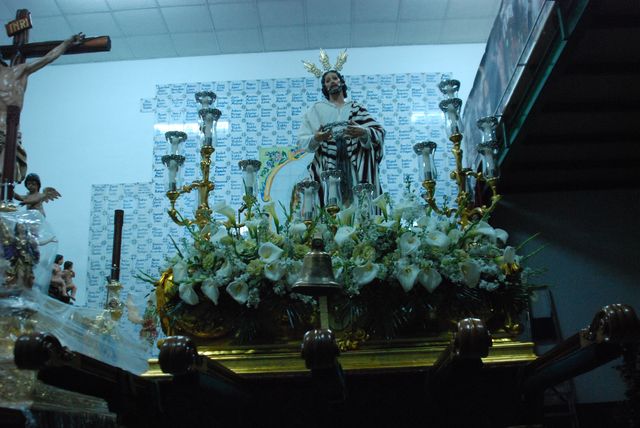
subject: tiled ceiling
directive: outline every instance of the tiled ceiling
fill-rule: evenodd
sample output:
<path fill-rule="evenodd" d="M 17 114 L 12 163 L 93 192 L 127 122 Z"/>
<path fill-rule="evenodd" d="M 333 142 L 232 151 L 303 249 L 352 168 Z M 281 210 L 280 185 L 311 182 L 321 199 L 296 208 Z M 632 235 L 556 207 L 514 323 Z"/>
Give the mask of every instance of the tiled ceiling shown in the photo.
<path fill-rule="evenodd" d="M 0 0 L 0 18 L 5 23 L 14 19 L 17 9 L 26 8 L 31 12 L 33 25 L 28 38 L 33 42 L 61 40 L 81 31 L 88 36 L 109 35 L 112 40 L 111 52 L 64 56 L 55 63 L 62 64 L 189 56 L 329 48 L 371 47 L 380 46 L 460 43 L 485 43 L 502 0 Z M 11 44 L 12 40 L 3 33 L 2 45 Z"/>

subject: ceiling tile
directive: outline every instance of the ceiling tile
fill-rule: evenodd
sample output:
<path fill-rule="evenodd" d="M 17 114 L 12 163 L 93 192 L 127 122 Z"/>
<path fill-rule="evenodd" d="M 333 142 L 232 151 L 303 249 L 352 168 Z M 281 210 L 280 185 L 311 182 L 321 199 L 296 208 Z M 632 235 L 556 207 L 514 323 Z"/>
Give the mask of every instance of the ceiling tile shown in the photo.
<path fill-rule="evenodd" d="M 495 17 L 497 13 L 501 0 L 476 0 L 472 1 L 464 0 L 450 0 L 447 12 L 446 17 L 452 19 L 478 18 Z"/>
<path fill-rule="evenodd" d="M 196 33 L 189 33 L 173 34 L 172 37 L 178 56 L 191 56 L 214 55 L 220 53 L 215 34 L 212 32 L 200 32 Z"/>
<path fill-rule="evenodd" d="M 354 24 L 352 28 L 352 35 L 351 39 L 353 47 L 368 47 L 393 45 L 395 43 L 396 23 L 364 23 Z"/>
<path fill-rule="evenodd" d="M 33 19 L 33 27 L 30 31 L 29 36 L 29 42 L 41 42 L 53 40 L 64 40 L 68 38 L 74 33 L 63 16 L 53 16 L 49 17 L 42 17 L 37 19 Z"/>
<path fill-rule="evenodd" d="M 427 1 L 423 0 L 400 0 L 399 19 L 402 20 L 429 20 L 444 19 L 447 8 L 448 0 L 431 0 Z"/>
<path fill-rule="evenodd" d="M 213 27 L 208 7 L 204 5 L 198 6 L 190 6 L 172 7 L 160 8 L 170 32 L 176 33 L 213 32 Z"/>
<path fill-rule="evenodd" d="M 257 28 L 259 24 L 257 8 L 255 3 L 231 3 L 227 4 L 217 4 L 209 5 L 214 24 L 216 30 L 239 29 L 244 29 Z"/>
<path fill-rule="evenodd" d="M 71 14 L 76 13 L 83 13 L 104 12 L 109 11 L 108 5 L 105 0 L 93 0 L 89 1 L 85 0 L 56 0 L 55 2 L 63 13 Z M 45 3 L 50 3 L 48 2 L 42 2 Z"/>
<path fill-rule="evenodd" d="M 120 37 L 115 37 L 111 39 L 111 50 L 108 52 L 100 53 L 100 55 L 103 55 L 108 58 L 110 57 L 114 59 L 121 60 L 125 60 L 134 58 L 132 51 L 129 46 L 128 40 L 124 38 Z"/>
<path fill-rule="evenodd" d="M 101 13 L 84 14 L 72 15 L 67 15 L 67 20 L 71 27 L 72 32 L 75 33 L 84 32 L 87 36 L 102 35 L 107 35 L 113 37 L 121 37 L 123 34 L 110 13 L 105 12 Z"/>
<path fill-rule="evenodd" d="M 177 56 L 171 38 L 168 34 L 161 34 L 157 35 L 145 35 L 129 37 L 127 40 L 133 54 L 135 58 L 143 59 L 152 58 L 173 57 Z"/>
<path fill-rule="evenodd" d="M 294 1 L 264 1 L 258 2 L 258 8 L 260 21 L 263 26 L 289 26 L 304 25 L 304 16 L 302 0 L 298 0 Z"/>
<path fill-rule="evenodd" d="M 355 22 L 369 22 L 392 21 L 396 21 L 398 16 L 399 0 L 353 0 L 354 9 L 353 12 Z"/>
<path fill-rule="evenodd" d="M 108 4 L 112 11 L 133 9 L 154 8 L 158 6 L 155 0 L 106 0 Z"/>
<path fill-rule="evenodd" d="M 167 29 L 163 19 L 158 9 L 142 9 L 140 10 L 133 10 L 113 12 L 113 16 L 125 35 L 130 36 L 148 35 L 166 33 Z"/>
<path fill-rule="evenodd" d="M 159 6 L 163 7 L 168 6 L 179 6 L 196 5 L 200 5 L 205 4 L 208 2 L 205 0 L 156 0 Z"/>
<path fill-rule="evenodd" d="M 431 20 L 429 21 L 421 21 L 399 22 L 398 24 L 397 43 L 409 45 L 416 44 L 435 44 L 439 42 L 443 24 L 443 20 Z"/>
<path fill-rule="evenodd" d="M 238 53 L 259 52 L 263 52 L 264 48 L 259 30 L 255 29 L 230 30 L 218 31 L 216 33 L 221 53 Z"/>
<path fill-rule="evenodd" d="M 483 19 L 450 19 L 443 21 L 443 24 L 440 43 L 486 43 L 492 24 L 492 19 L 485 18 Z M 464 27 L 464 31 L 459 30 Z"/>
<path fill-rule="evenodd" d="M 73 63 L 163 57 L 207 55 L 316 48 L 339 49 L 352 47 L 448 43 L 480 43 L 486 40 L 502 0 L 0 0 L 0 18 L 7 22 L 14 18 L 16 9 L 27 8 L 32 12 L 34 27 L 29 34 L 32 42 L 67 39 L 72 33 L 83 32 L 90 36 L 109 35 L 114 43 L 112 52 L 80 55 L 62 59 L 63 63 Z M 0 44 L 10 44 L 13 40 L 0 34 Z M 160 46 L 164 43 L 168 51 L 166 55 L 160 54 Z M 130 45 L 126 36 L 135 36 Z M 164 34 L 165 37 L 140 37 Z"/>
<path fill-rule="evenodd" d="M 4 4 L 10 13 L 10 17 L 14 19 L 18 9 L 28 9 L 33 16 L 46 16 L 61 15 L 62 11 L 58 7 L 55 2 L 38 0 L 4 0 Z"/>
<path fill-rule="evenodd" d="M 306 6 L 307 20 L 307 24 L 342 24 L 351 22 L 351 3 L 343 0 L 326 0 L 322 1 L 314 0 L 307 0 Z"/>
<path fill-rule="evenodd" d="M 263 28 L 262 33 L 264 42 L 265 50 L 270 51 L 279 51 L 288 50 L 307 49 L 307 45 L 305 27 L 301 26 L 296 26 L 294 27 L 269 27 Z"/>
<path fill-rule="evenodd" d="M 345 48 L 350 45 L 351 31 L 350 25 L 346 24 L 333 24 L 329 25 L 307 25 L 307 32 L 309 44 L 309 48 Z"/>

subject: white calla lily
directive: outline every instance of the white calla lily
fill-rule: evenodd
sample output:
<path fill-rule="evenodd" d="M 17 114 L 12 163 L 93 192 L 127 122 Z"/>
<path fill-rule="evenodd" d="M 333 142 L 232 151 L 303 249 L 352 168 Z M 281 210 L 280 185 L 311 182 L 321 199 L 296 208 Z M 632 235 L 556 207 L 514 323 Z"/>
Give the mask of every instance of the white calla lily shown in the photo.
<path fill-rule="evenodd" d="M 425 215 L 420 216 L 416 221 L 416 226 L 424 230 L 424 229 L 428 229 L 428 227 L 430 223 L 430 216 L 429 216 L 425 214 Z"/>
<path fill-rule="evenodd" d="M 394 220 L 387 220 L 382 222 L 378 225 L 384 229 L 391 229 L 397 226 L 398 225 L 398 221 Z"/>
<path fill-rule="evenodd" d="M 195 305 L 199 303 L 199 299 L 197 293 L 193 289 L 193 283 L 184 283 L 179 285 L 179 295 L 182 300 L 186 303 L 190 305 Z"/>
<path fill-rule="evenodd" d="M 388 200 L 387 195 L 383 193 L 374 199 L 372 201 L 373 205 L 380 209 L 384 216 L 385 218 L 387 215 L 387 208 Z"/>
<path fill-rule="evenodd" d="M 494 229 L 495 232 L 497 241 L 502 245 L 505 245 L 508 239 L 509 235 L 505 230 L 497 228 Z"/>
<path fill-rule="evenodd" d="M 226 260 L 220 268 L 215 273 L 216 277 L 225 279 L 230 277 L 232 273 L 233 269 L 233 267 L 229 260 Z"/>
<path fill-rule="evenodd" d="M 235 300 L 240 304 L 244 304 L 247 302 L 249 290 L 248 284 L 242 280 L 237 280 L 230 283 L 226 288 L 227 293 Z"/>
<path fill-rule="evenodd" d="M 463 276 L 463 283 L 471 288 L 475 288 L 478 284 L 480 280 L 481 270 L 480 266 L 476 262 L 472 260 L 468 260 L 463 262 L 459 265 L 461 272 Z"/>
<path fill-rule="evenodd" d="M 369 283 L 373 281 L 376 277 L 380 269 L 379 265 L 371 262 L 369 262 L 363 265 L 354 267 L 352 270 L 353 280 L 355 285 L 360 288 Z"/>
<path fill-rule="evenodd" d="M 274 220 L 275 221 L 279 221 L 279 219 L 276 210 L 276 206 L 274 201 L 269 202 L 263 205 L 263 210 L 269 214 Z"/>
<path fill-rule="evenodd" d="M 396 204 L 393 208 L 392 213 L 392 218 L 397 221 L 400 221 L 402 218 L 404 210 L 410 208 L 410 205 L 404 200 L 402 200 Z"/>
<path fill-rule="evenodd" d="M 264 269 L 264 273 L 266 278 L 270 280 L 275 282 L 281 279 L 286 272 L 285 266 L 280 262 L 276 261 L 274 262 L 265 264 Z"/>
<path fill-rule="evenodd" d="M 211 242 L 215 244 L 219 244 L 221 239 L 226 237 L 229 236 L 228 231 L 223 228 L 219 228 L 210 238 L 210 242 Z"/>
<path fill-rule="evenodd" d="M 270 242 L 262 243 L 258 250 L 258 254 L 260 258 L 265 264 L 272 263 L 280 257 L 283 252 L 283 250 L 274 244 Z"/>
<path fill-rule="evenodd" d="M 412 264 L 406 259 L 403 258 L 397 261 L 396 268 L 396 277 L 400 283 L 405 292 L 409 292 L 414 286 L 416 282 L 420 269 L 416 266 Z"/>
<path fill-rule="evenodd" d="M 216 305 L 218 304 L 219 295 L 219 291 L 218 287 L 212 279 L 207 279 L 203 281 L 201 289 L 204 294 Z"/>
<path fill-rule="evenodd" d="M 344 226 L 354 226 L 354 221 L 356 210 L 355 204 L 353 204 L 348 208 L 344 209 L 340 211 L 336 215 L 340 224 Z"/>
<path fill-rule="evenodd" d="M 335 256 L 331 258 L 332 264 L 332 268 L 335 280 L 340 280 L 341 277 L 344 270 L 344 263 L 340 257 Z"/>
<path fill-rule="evenodd" d="M 408 232 L 403 233 L 399 240 L 399 245 L 400 251 L 402 256 L 405 256 L 415 252 L 419 248 L 420 242 L 417 236 L 412 232 L 408 231 Z"/>
<path fill-rule="evenodd" d="M 418 279 L 419 283 L 426 289 L 431 293 L 440 285 L 442 281 L 442 277 L 440 273 L 435 269 L 428 269 L 427 271 L 423 270 L 419 272 Z"/>
<path fill-rule="evenodd" d="M 481 221 L 475 225 L 473 229 L 470 233 L 470 236 L 481 235 L 487 238 L 492 243 L 496 243 L 496 230 L 491 226 L 487 222 Z"/>
<path fill-rule="evenodd" d="M 446 250 L 451 243 L 450 239 L 447 235 L 442 232 L 438 230 L 431 230 L 425 235 L 424 240 L 427 245 L 437 248 L 441 250 Z"/>
<path fill-rule="evenodd" d="M 299 222 L 294 222 L 296 223 L 292 223 L 289 227 L 289 232 L 290 234 L 295 236 L 302 237 L 306 231 L 307 227 L 305 223 Z"/>
<path fill-rule="evenodd" d="M 228 205 L 223 201 L 221 201 L 215 204 L 214 204 L 212 208 L 214 212 L 218 213 L 225 216 L 231 223 L 235 223 L 235 218 L 236 214 L 234 209 Z"/>
<path fill-rule="evenodd" d="M 515 248 L 511 246 L 508 246 L 504 248 L 503 255 L 503 262 L 507 264 L 512 264 L 516 262 L 516 252 Z"/>
<path fill-rule="evenodd" d="M 341 226 L 336 232 L 334 239 L 336 243 L 340 246 L 342 246 L 348 242 L 353 241 L 356 230 L 353 226 Z"/>
<path fill-rule="evenodd" d="M 185 261 L 181 260 L 174 264 L 172 269 L 173 273 L 173 281 L 177 283 L 179 283 L 183 281 L 187 278 L 188 274 L 188 269 L 187 264 Z"/>

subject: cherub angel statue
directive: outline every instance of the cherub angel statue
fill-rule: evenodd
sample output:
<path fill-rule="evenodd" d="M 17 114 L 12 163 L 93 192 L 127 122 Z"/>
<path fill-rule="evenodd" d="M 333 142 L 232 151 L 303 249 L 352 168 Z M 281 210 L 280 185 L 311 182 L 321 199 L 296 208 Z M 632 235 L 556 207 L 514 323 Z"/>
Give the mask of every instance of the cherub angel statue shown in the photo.
<path fill-rule="evenodd" d="M 28 210 L 38 210 L 45 217 L 45 213 L 43 207 L 43 203 L 59 198 L 61 195 L 57 190 L 51 187 L 46 187 L 40 193 L 41 183 L 39 176 L 33 172 L 27 175 L 25 182 L 25 186 L 28 190 L 28 194 L 23 196 L 21 195 L 15 194 L 16 199 L 21 202 L 20 204 L 26 206 Z"/>

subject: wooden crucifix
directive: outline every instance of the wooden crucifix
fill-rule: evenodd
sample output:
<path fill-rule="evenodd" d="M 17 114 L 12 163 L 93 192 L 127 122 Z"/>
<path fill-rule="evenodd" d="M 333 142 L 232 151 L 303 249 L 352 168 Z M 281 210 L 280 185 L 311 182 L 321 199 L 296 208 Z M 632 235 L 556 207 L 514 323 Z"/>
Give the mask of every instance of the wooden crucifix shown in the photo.
<path fill-rule="evenodd" d="M 0 81 L 0 157 L 3 157 L 0 193 L 2 197 L 2 208 L 11 208 L 16 178 L 16 157 L 18 142 L 18 132 L 20 113 L 22 108 L 29 75 L 55 60 L 61 55 L 68 54 L 109 51 L 111 42 L 108 36 L 85 38 L 82 32 L 63 41 L 55 41 L 36 43 L 28 43 L 28 31 L 32 27 L 29 10 L 21 9 L 17 11 L 15 21 L 9 22 L 6 26 L 8 36 L 13 37 L 13 44 L 9 46 L 0 46 Z M 26 58 L 39 58 L 35 61 L 26 64 Z M 24 158 L 26 170 L 26 153 Z M 8 59 L 9 65 L 3 61 Z"/>

